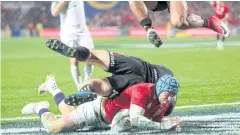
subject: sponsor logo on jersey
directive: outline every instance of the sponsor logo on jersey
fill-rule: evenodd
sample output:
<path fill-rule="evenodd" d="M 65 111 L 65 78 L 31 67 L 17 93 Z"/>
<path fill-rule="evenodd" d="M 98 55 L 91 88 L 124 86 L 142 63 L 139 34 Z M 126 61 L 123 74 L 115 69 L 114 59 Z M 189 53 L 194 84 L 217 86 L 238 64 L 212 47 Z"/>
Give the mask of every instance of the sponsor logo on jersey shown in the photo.
<path fill-rule="evenodd" d="M 154 71 L 154 76 L 156 82 L 158 79 L 158 77 L 156 69 L 152 70 Z"/>
<path fill-rule="evenodd" d="M 110 52 L 110 67 L 114 67 L 115 63 L 113 52 Z"/>

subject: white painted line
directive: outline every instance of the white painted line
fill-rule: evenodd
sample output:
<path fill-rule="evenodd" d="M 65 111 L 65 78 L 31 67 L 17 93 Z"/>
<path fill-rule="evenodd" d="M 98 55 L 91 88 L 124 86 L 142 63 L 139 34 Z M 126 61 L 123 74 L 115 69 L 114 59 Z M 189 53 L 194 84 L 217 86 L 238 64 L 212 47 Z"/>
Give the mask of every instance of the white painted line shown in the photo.
<path fill-rule="evenodd" d="M 235 102 L 231 103 L 225 103 L 213 104 L 197 105 L 184 106 L 180 106 L 174 107 L 177 109 L 184 109 L 195 108 L 208 107 L 219 106 L 223 106 L 236 105 L 240 105 L 240 102 Z M 31 120 L 35 120 L 40 118 L 37 116 L 26 116 L 28 117 L 23 117 L 7 118 L 1 118 L 1 121 L 16 121 Z M 57 117 L 59 117 L 62 115 L 57 115 Z"/>
<path fill-rule="evenodd" d="M 167 43 L 162 45 L 161 48 L 177 48 L 192 47 L 201 47 L 212 46 L 216 46 L 216 42 L 190 42 L 192 43 L 186 42 L 188 43 Z M 157 48 L 155 47 L 151 44 L 120 44 L 118 45 L 117 46 L 117 47 L 122 48 Z M 228 42 L 224 43 L 224 46 L 240 46 L 240 43 L 238 42 Z M 111 47 L 110 45 L 109 47 Z"/>
<path fill-rule="evenodd" d="M 208 107 L 219 106 L 223 106 L 236 105 L 240 105 L 240 102 L 235 102 L 231 103 L 226 103 L 212 104 L 198 105 L 183 106 L 178 106 L 174 108 L 178 109 L 182 109 L 195 108 Z"/>
<path fill-rule="evenodd" d="M 24 133 L 33 132 L 46 131 L 44 128 L 34 127 L 32 128 L 15 128 L 1 129 L 0 133 L 2 134 L 3 133 L 7 134 L 6 133 L 8 134 L 17 133 Z"/>
<path fill-rule="evenodd" d="M 187 116 L 179 117 L 183 122 L 186 121 L 211 121 L 215 120 L 219 118 L 221 119 L 222 117 L 222 119 L 227 118 L 240 118 L 240 113 L 226 113 L 222 114 L 214 115 L 198 116 Z M 0 133 L 5 133 L 9 134 L 14 133 L 24 133 L 33 132 L 46 131 L 45 129 L 37 127 L 33 127 L 31 128 L 15 128 L 1 129 L 1 132 Z M 236 122 L 240 124 L 240 119 L 236 119 Z M 224 127 L 221 128 L 224 129 L 228 130 L 230 128 Z M 238 125 L 235 126 L 231 128 L 238 128 Z M 227 123 L 227 120 L 226 121 Z"/>
<path fill-rule="evenodd" d="M 239 123 L 240 121 L 240 113 L 225 113 L 223 114 L 213 115 L 197 116 L 185 116 L 179 117 L 181 120 L 186 121 L 210 121 L 215 120 L 219 118 L 223 119 L 226 118 L 239 118 Z"/>
<path fill-rule="evenodd" d="M 39 116 L 25 116 L 23 117 L 8 118 L 1 118 L 1 121 L 18 121 L 31 120 L 35 120 L 40 119 Z M 57 115 L 57 117 L 60 117 L 62 115 Z"/>

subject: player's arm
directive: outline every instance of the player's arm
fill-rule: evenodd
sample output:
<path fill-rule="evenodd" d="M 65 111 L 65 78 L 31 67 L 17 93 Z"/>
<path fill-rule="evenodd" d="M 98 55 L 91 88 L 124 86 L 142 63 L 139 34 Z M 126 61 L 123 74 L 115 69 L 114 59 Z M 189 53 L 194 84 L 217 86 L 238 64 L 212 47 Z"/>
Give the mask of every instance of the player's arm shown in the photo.
<path fill-rule="evenodd" d="M 155 122 L 145 117 L 144 116 L 145 109 L 137 105 L 133 104 L 131 104 L 130 107 L 130 120 L 131 124 L 133 127 L 137 127 L 138 129 L 149 130 L 166 130 L 170 129 L 175 126 L 180 124 L 180 121 L 176 118 L 170 118 L 163 121 L 161 119 L 159 122 Z"/>
<path fill-rule="evenodd" d="M 58 2 L 54 2 L 52 3 L 51 12 L 52 16 L 56 17 L 62 10 L 63 12 L 63 10 L 66 6 L 68 3 L 68 1 L 62 1 Z"/>

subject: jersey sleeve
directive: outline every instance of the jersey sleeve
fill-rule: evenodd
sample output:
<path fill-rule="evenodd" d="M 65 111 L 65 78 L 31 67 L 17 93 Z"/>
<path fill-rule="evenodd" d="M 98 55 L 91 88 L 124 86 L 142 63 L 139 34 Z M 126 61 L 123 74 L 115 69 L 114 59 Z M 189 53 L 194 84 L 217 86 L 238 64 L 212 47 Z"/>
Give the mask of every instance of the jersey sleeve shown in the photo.
<path fill-rule="evenodd" d="M 165 115 L 168 109 L 170 109 L 170 104 L 166 105 L 165 107 L 163 107 L 165 111 L 164 111 L 160 114 L 153 118 L 152 120 L 156 122 L 161 122 Z"/>
<path fill-rule="evenodd" d="M 144 86 L 135 85 L 137 86 L 133 86 L 132 89 L 131 104 L 134 104 L 139 106 L 143 108 L 144 109 L 146 109 L 148 104 L 150 101 L 150 95 L 147 89 L 149 89 L 144 87 Z"/>

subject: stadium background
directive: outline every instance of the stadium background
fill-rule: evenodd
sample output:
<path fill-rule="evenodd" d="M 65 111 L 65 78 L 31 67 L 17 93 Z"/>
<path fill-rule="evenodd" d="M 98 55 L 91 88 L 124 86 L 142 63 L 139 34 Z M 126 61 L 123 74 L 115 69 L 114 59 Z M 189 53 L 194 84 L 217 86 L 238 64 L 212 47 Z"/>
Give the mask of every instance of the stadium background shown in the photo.
<path fill-rule="evenodd" d="M 226 41 L 224 50 L 220 51 L 216 49 L 216 44 L 215 33 L 209 30 L 203 29 L 194 29 L 182 31 L 171 28 L 169 21 L 169 14 L 167 11 L 150 13 L 154 26 L 162 38 L 164 45 L 158 49 L 149 44 L 146 38 L 146 32 L 142 29 L 130 10 L 127 2 L 85 2 L 85 11 L 88 26 L 93 37 L 94 43 L 97 49 L 106 49 L 129 55 L 136 56 L 155 64 L 163 64 L 171 68 L 181 83 L 181 87 L 177 104 L 177 108 L 174 113 L 177 116 L 188 116 L 193 119 L 183 117 L 187 120 L 197 120 L 202 122 L 195 123 L 191 126 L 186 123 L 185 127 L 197 128 L 196 130 L 202 129 L 204 132 L 208 130 L 227 133 L 229 128 L 239 133 L 240 125 L 239 121 L 240 87 L 240 52 L 239 42 L 240 28 L 240 1 L 224 2 L 229 5 L 231 13 L 231 18 L 229 22 L 231 30 L 231 37 Z M 19 2 L 1 2 L 1 90 L 1 125 L 3 129 L 2 133 L 12 133 L 16 130 L 20 131 L 19 127 L 24 127 L 23 133 L 36 126 L 42 126 L 38 123 L 25 125 L 20 125 L 28 121 L 37 120 L 36 117 L 26 117 L 21 114 L 21 110 L 24 105 L 30 102 L 37 102 L 43 100 L 48 100 L 51 105 L 50 110 L 59 115 L 59 113 L 50 94 L 38 95 L 37 90 L 38 85 L 44 81 L 47 74 L 51 74 L 55 75 L 59 87 L 68 95 L 76 92 L 77 90 L 70 74 L 69 64 L 67 59 L 47 49 L 44 44 L 47 38 L 58 38 L 59 34 L 59 18 L 52 17 L 50 11 L 51 2 Z M 189 10 L 192 12 L 206 17 L 214 14 L 213 7 L 207 2 L 188 2 Z M 230 123 L 226 123 L 229 119 L 220 119 L 221 123 L 218 120 L 206 126 L 208 115 L 215 120 L 218 114 L 230 118 L 234 117 Z M 102 72 L 99 68 L 94 69 L 93 77 L 101 78 L 110 74 Z M 205 124 L 206 127 L 199 127 L 198 124 Z M 202 117 L 196 117 L 192 118 L 191 115 L 196 115 Z"/>

